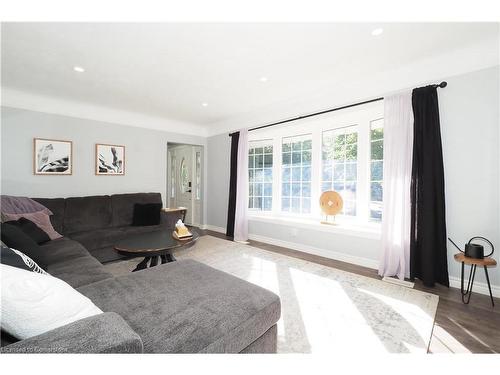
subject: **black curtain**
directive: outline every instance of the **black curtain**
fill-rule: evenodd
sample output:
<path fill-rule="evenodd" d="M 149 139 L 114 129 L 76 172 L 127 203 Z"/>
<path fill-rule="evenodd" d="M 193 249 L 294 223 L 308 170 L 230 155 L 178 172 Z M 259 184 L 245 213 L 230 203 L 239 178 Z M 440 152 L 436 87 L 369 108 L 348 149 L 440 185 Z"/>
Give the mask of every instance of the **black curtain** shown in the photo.
<path fill-rule="evenodd" d="M 227 222 L 226 235 L 230 237 L 234 237 L 235 214 L 236 206 L 237 182 L 237 163 L 238 155 L 239 131 L 231 134 L 231 149 L 230 172 L 230 177 L 229 196 L 228 209 Z"/>
<path fill-rule="evenodd" d="M 435 282 L 449 287 L 446 239 L 444 171 L 440 127 L 437 88 L 432 86 L 413 89 L 412 102 L 414 117 L 414 135 L 411 192 L 411 232 L 410 255 L 410 273 L 412 279 L 417 278 L 421 279 L 425 286 L 434 286 Z"/>

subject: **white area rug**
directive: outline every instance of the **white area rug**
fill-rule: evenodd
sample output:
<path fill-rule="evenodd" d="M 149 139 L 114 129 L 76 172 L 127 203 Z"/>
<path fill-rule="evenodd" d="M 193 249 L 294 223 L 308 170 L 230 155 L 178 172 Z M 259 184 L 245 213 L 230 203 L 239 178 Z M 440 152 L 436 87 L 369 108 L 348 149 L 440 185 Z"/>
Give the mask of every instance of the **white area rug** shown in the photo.
<path fill-rule="evenodd" d="M 365 353 L 426 353 L 431 336 L 438 302 L 438 296 L 385 282 L 253 247 L 209 236 L 202 236 L 193 247 L 175 253 L 177 259 L 193 259 L 268 289 L 281 296 L 282 316 L 278 324 L 278 352 L 283 353 Z M 116 275 L 129 273 L 141 259 L 127 261 L 105 265 L 109 271 Z"/>

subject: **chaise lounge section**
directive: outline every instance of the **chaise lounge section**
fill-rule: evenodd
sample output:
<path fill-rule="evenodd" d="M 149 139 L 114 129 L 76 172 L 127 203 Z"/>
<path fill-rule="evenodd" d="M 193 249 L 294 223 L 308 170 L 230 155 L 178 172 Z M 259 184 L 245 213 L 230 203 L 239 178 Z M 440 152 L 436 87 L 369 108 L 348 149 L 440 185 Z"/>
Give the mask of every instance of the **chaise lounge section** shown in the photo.
<path fill-rule="evenodd" d="M 111 258 L 107 252 L 115 239 L 140 232 L 142 227 L 131 227 L 133 205 L 138 202 L 149 203 L 161 195 L 153 193 L 98 197 L 35 199 L 52 210 L 51 220 L 56 230 L 66 236 L 49 242 L 39 247 L 48 255 L 47 273 L 65 281 L 90 300 L 105 313 L 90 317 L 21 341 L 2 334 L 2 353 L 253 353 L 276 353 L 277 331 L 276 324 L 280 317 L 281 310 L 279 297 L 267 290 L 193 260 L 183 260 L 160 265 L 116 278 L 107 271 L 98 259 L 105 261 Z M 171 230 L 177 218 L 164 216 L 160 225 L 143 231 Z"/>

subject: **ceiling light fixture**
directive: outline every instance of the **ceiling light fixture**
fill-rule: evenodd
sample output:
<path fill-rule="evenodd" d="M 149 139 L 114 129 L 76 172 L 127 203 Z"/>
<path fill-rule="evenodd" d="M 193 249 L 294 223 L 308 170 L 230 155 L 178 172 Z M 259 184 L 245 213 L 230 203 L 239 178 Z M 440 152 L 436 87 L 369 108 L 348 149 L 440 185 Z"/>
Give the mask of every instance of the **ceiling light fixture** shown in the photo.
<path fill-rule="evenodd" d="M 375 29 L 371 32 L 372 36 L 380 36 L 383 32 L 384 31 L 383 28 L 377 28 Z"/>
<path fill-rule="evenodd" d="M 73 69 L 75 71 L 81 73 L 85 71 L 85 69 L 83 67 L 79 66 L 74 66 Z"/>
<path fill-rule="evenodd" d="M 267 82 L 268 80 L 268 78 L 264 76 L 262 78 L 261 76 L 259 80 L 262 82 Z"/>
<path fill-rule="evenodd" d="M 207 107 L 208 105 L 208 103 L 206 102 L 204 102 L 200 104 L 204 107 Z"/>

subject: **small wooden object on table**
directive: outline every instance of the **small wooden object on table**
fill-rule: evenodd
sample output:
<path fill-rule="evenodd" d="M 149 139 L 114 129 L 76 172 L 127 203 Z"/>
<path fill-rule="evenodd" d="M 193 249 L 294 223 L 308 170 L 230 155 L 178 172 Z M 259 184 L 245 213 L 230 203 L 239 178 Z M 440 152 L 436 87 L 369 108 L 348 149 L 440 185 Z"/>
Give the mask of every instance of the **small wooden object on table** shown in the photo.
<path fill-rule="evenodd" d="M 488 287 L 492 305 L 494 306 L 494 300 L 492 294 L 490 282 L 488 273 L 487 268 L 488 266 L 493 267 L 497 265 L 496 260 L 490 257 L 486 257 L 482 259 L 478 259 L 464 256 L 464 253 L 459 253 L 454 255 L 454 258 L 457 262 L 461 262 L 461 287 L 462 301 L 465 305 L 469 303 L 472 291 L 476 269 L 478 265 L 483 267 L 485 272 Z M 467 288 L 468 289 L 464 290 L 464 270 L 465 264 L 470 265 L 471 267 L 469 277 L 467 284 Z"/>
<path fill-rule="evenodd" d="M 322 224 L 326 224 L 335 225 L 335 216 L 342 211 L 343 207 L 343 200 L 340 194 L 335 191 L 326 191 L 321 194 L 320 200 L 320 207 L 324 215 L 325 213 L 325 221 L 321 221 Z M 328 218 L 329 216 L 333 216 L 333 222 L 329 221 Z"/>

